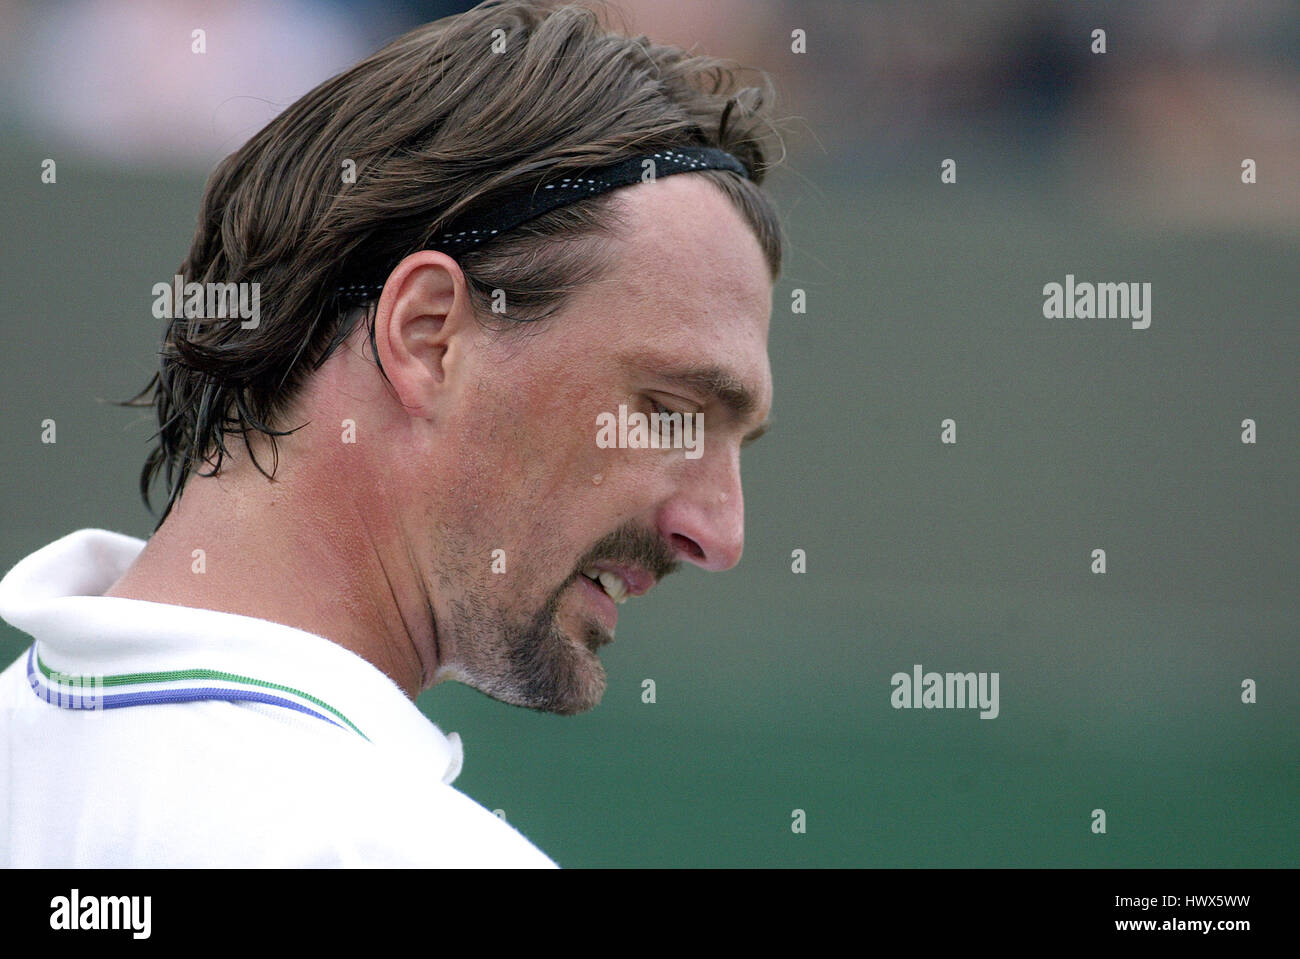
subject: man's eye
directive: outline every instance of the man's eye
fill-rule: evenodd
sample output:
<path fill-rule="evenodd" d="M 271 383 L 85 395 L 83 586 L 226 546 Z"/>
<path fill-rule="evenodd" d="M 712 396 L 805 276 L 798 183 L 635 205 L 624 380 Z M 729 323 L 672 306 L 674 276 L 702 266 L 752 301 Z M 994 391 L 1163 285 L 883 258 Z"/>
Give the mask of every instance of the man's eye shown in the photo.
<path fill-rule="evenodd" d="M 653 395 L 647 395 L 647 399 L 649 403 L 652 413 L 656 415 L 671 415 L 675 414 L 684 417 L 691 415 L 688 411 L 682 409 L 669 406 Z"/>

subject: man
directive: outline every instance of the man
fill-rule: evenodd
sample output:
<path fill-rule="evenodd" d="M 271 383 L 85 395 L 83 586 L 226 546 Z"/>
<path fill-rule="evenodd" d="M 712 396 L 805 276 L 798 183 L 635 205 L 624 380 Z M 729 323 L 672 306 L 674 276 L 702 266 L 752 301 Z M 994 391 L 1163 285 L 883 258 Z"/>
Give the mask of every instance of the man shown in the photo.
<path fill-rule="evenodd" d="M 1 677 L 6 865 L 555 865 L 518 832 L 450 786 L 461 765 L 460 741 L 427 721 L 412 702 L 429 685 L 456 678 L 505 703 L 570 715 L 596 706 L 607 682 L 597 651 L 614 637 L 619 601 L 645 592 L 684 562 L 719 571 L 737 564 L 744 540 L 739 448 L 761 431 L 772 399 L 766 344 L 771 291 L 781 260 L 778 222 L 760 190 L 767 121 L 758 90 L 731 95 L 715 61 L 607 33 L 588 10 L 495 2 L 415 31 L 305 96 L 219 166 L 206 188 L 196 239 L 179 274 L 192 284 L 256 284 L 257 317 L 201 314 L 203 297 L 176 296 L 157 375 L 138 400 L 156 407 L 160 428 L 141 485 L 165 473 L 170 497 L 149 543 L 97 529 L 74 532 L 20 562 L 0 584 L 0 615 L 36 640 Z M 597 442 L 597 424 L 612 416 L 706 428 L 692 456 L 679 443 Z"/>

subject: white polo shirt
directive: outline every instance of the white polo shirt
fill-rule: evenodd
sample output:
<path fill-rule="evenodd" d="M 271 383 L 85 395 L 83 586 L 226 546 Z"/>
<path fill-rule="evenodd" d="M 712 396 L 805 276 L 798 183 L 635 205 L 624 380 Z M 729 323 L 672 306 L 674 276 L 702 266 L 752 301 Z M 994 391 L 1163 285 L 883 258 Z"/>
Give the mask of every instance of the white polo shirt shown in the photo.
<path fill-rule="evenodd" d="M 325 637 L 248 616 L 101 595 L 118 579 L 145 545 L 140 539 L 102 530 L 83 528 L 22 559 L 0 582 L 0 616 L 36 640 L 0 677 L 0 866 L 25 867 L 552 867 L 556 865 L 510 825 L 450 785 L 461 769 L 462 751 L 458 734 L 443 735 L 383 672 Z"/>

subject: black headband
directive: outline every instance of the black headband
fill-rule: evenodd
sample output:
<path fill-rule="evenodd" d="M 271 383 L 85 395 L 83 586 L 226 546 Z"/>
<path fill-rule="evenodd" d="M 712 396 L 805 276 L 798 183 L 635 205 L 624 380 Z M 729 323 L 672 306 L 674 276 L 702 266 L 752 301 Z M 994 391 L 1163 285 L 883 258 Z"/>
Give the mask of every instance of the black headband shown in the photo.
<path fill-rule="evenodd" d="M 749 179 L 750 175 L 745 165 L 733 155 L 720 149 L 704 147 L 680 147 L 632 157 L 604 167 L 569 172 L 561 178 L 549 182 L 545 179 L 507 192 L 494 202 L 492 208 L 460 217 L 432 239 L 430 247 L 453 255 L 462 253 L 556 208 L 624 186 L 679 173 L 711 169 L 729 170 Z M 342 286 L 336 291 L 344 304 L 361 304 L 377 297 L 383 288 L 386 277 Z"/>

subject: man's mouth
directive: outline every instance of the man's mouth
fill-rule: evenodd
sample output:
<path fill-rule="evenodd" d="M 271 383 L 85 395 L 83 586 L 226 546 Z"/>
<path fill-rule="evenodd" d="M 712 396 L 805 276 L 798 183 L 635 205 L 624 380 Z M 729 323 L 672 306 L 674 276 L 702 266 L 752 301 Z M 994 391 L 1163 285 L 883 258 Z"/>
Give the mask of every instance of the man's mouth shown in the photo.
<path fill-rule="evenodd" d="M 594 567 L 590 567 L 582 571 L 582 575 L 596 584 L 616 603 L 623 604 L 629 596 L 629 585 L 618 573 L 608 570 L 599 570 Z"/>
<path fill-rule="evenodd" d="M 609 561 L 600 561 L 583 569 L 579 578 L 580 584 L 590 597 L 598 618 L 611 638 L 618 621 L 617 605 L 625 603 L 629 597 L 644 594 L 656 584 L 656 577 L 646 569 L 637 566 L 620 564 Z"/>
<path fill-rule="evenodd" d="M 641 565 L 617 562 L 610 560 L 600 560 L 583 569 L 581 574 L 596 585 L 616 603 L 623 603 L 628 598 L 645 594 L 656 585 L 657 576 Z"/>
<path fill-rule="evenodd" d="M 619 616 L 619 607 L 630 597 L 643 595 L 655 586 L 659 580 L 675 571 L 679 566 L 670 547 L 658 536 L 628 525 L 603 538 L 578 562 L 576 571 L 572 575 L 572 585 L 577 587 L 590 616 L 603 627 L 604 636 L 597 644 L 612 640 Z M 590 647 L 593 642 L 590 636 L 585 641 Z"/>

